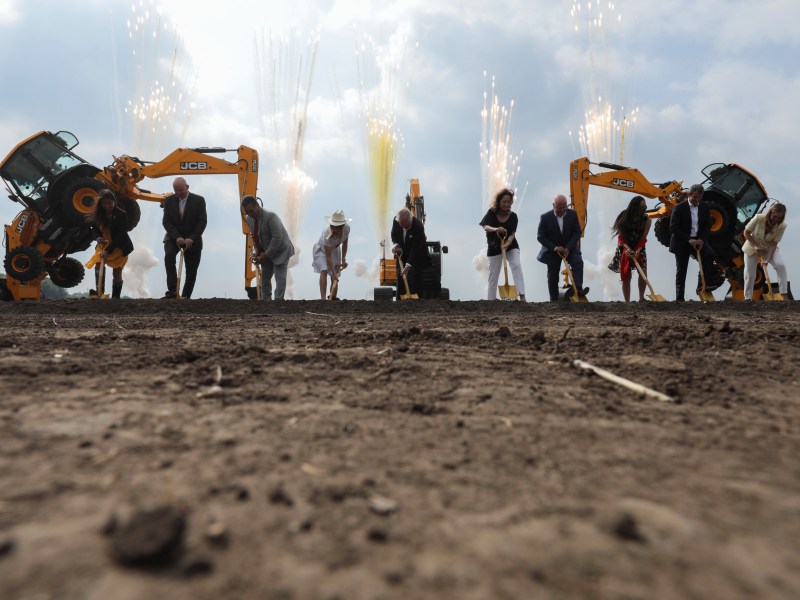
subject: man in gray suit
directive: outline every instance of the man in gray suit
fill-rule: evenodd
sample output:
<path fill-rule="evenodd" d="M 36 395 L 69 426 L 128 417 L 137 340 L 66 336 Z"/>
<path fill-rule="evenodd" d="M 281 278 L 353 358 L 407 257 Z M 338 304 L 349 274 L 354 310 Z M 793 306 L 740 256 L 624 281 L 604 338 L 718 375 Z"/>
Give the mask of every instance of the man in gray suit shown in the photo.
<path fill-rule="evenodd" d="M 241 205 L 253 239 L 254 253 L 253 260 L 261 265 L 262 271 L 261 291 L 263 300 L 272 300 L 272 277 L 275 276 L 275 300 L 283 300 L 286 287 L 289 260 L 294 254 L 294 247 L 278 215 L 262 208 L 253 196 L 247 195 L 242 200 Z"/>

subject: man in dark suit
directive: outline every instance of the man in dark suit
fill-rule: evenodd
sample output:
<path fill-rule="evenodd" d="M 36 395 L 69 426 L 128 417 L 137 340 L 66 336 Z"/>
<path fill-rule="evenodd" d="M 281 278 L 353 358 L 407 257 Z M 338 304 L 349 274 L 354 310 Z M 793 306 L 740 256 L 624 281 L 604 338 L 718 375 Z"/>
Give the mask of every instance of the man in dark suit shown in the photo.
<path fill-rule="evenodd" d="M 707 241 L 711 223 L 709 209 L 707 203 L 701 201 L 704 190 L 703 185 L 695 184 L 689 188 L 687 201 L 681 202 L 673 209 L 670 221 L 670 240 L 669 251 L 675 255 L 676 265 L 676 301 L 685 301 L 684 292 L 687 269 L 690 256 L 695 254 L 698 248 L 701 253 L 702 265 L 704 273 L 707 279 L 713 268 L 714 253 Z M 701 279 L 698 272 L 698 291 L 702 288 Z"/>
<path fill-rule="evenodd" d="M 404 265 L 404 269 L 398 276 L 398 284 L 397 288 L 398 296 L 405 293 L 404 284 L 402 280 L 402 275 L 406 275 L 408 280 L 410 293 L 419 293 L 422 286 L 422 272 L 429 263 L 428 248 L 423 223 L 413 215 L 409 209 L 405 207 L 399 211 L 392 224 L 391 239 L 394 244 L 392 252 L 395 256 L 400 255 Z"/>
<path fill-rule="evenodd" d="M 537 239 L 542 246 L 537 257 L 538 261 L 547 265 L 547 273 L 548 289 L 551 303 L 559 300 L 558 284 L 562 263 L 562 257 L 566 259 L 572 269 L 573 276 L 580 295 L 585 296 L 590 289 L 583 287 L 583 262 L 580 247 L 581 230 L 577 214 L 574 210 L 568 209 L 567 198 L 560 194 L 555 197 L 552 210 L 541 215 L 537 233 Z"/>
<path fill-rule="evenodd" d="M 176 298 L 177 275 L 176 258 L 181 248 L 184 250 L 185 280 L 181 297 L 191 298 L 202 253 L 202 236 L 207 224 L 207 217 L 205 201 L 203 197 L 189 192 L 189 187 L 183 177 L 177 177 L 173 183 L 174 194 L 167 197 L 164 201 L 162 222 L 166 232 L 164 237 L 165 263 L 168 289 L 164 298 Z"/>

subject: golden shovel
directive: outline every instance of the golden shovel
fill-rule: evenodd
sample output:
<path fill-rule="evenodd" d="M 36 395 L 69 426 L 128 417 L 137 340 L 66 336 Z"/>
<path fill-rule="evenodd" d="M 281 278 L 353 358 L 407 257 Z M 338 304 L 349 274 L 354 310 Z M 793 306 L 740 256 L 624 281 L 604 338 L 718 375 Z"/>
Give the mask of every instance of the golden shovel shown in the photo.
<path fill-rule="evenodd" d="M 175 296 L 177 299 L 181 299 L 180 289 L 181 283 L 182 272 L 184 261 L 184 248 L 180 248 L 180 256 L 177 277 Z"/>
<path fill-rule="evenodd" d="M 666 302 L 666 299 L 661 295 L 655 294 L 654 290 L 646 275 L 640 266 L 634 255 L 628 255 L 633 261 L 639 275 L 639 276 L 643 278 L 650 291 L 649 297 L 651 301 L 662 302 Z"/>
<path fill-rule="evenodd" d="M 698 294 L 701 300 L 705 302 L 710 302 L 715 301 L 713 294 L 707 290 L 703 267 L 702 265 L 701 254 L 700 248 L 696 248 L 696 252 L 700 275 L 701 279 L 702 287 Z"/>
<path fill-rule="evenodd" d="M 257 301 L 260 302 L 262 301 L 262 271 L 260 263 L 256 263 L 255 268 L 256 273 L 257 293 Z"/>
<path fill-rule="evenodd" d="M 573 290 L 573 294 L 569 296 L 569 302 L 589 302 L 585 295 L 580 295 L 577 287 L 572 273 L 572 269 L 567 260 L 566 257 L 562 255 L 562 260 L 565 266 L 569 281 L 571 283 Z"/>
<path fill-rule="evenodd" d="M 515 285 L 509 285 L 506 251 L 505 244 L 506 235 L 501 236 L 498 233 L 498 237 L 500 237 L 502 254 L 503 265 L 505 280 L 505 284 L 497 287 L 501 299 L 515 299 L 519 296 Z"/>
<path fill-rule="evenodd" d="M 110 296 L 107 294 L 103 293 L 104 285 L 104 279 L 106 267 L 106 262 L 104 257 L 102 257 L 99 266 L 97 282 L 96 299 L 105 299 Z"/>
<path fill-rule="evenodd" d="M 418 294 L 414 293 L 415 294 L 410 293 L 410 290 L 407 278 L 407 275 L 403 273 L 404 269 L 404 264 L 398 253 L 397 259 L 400 270 L 405 287 L 407 293 L 400 295 L 400 300 L 419 299 Z"/>
<path fill-rule="evenodd" d="M 104 299 L 109 297 L 108 294 L 103 294 L 105 272 L 106 268 L 106 259 L 102 255 L 102 253 L 108 245 L 107 242 L 102 245 L 100 262 L 98 266 L 98 272 L 96 286 L 97 284 L 95 299 Z"/>
<path fill-rule="evenodd" d="M 761 264 L 762 268 L 767 284 L 768 291 L 762 293 L 763 298 L 767 301 L 785 301 L 784 295 L 779 292 L 773 292 L 772 285 L 768 273 L 767 265 L 763 264 L 761 257 L 759 257 L 759 263 Z"/>

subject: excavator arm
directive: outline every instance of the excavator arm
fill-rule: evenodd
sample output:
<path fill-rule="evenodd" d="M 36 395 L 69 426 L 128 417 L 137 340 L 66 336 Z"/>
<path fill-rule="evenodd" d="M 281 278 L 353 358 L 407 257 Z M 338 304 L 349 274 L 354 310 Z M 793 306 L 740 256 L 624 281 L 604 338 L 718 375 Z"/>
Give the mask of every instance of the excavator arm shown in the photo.
<path fill-rule="evenodd" d="M 651 219 L 669 216 L 677 203 L 682 199 L 683 181 L 672 181 L 661 184 L 652 184 L 638 169 L 602 162 L 592 164 L 588 158 L 584 157 L 570 162 L 570 196 L 573 209 L 577 212 L 583 237 L 588 217 L 587 211 L 589 186 L 594 185 L 640 195 L 653 199 L 658 199 L 663 205 L 647 213 Z M 595 165 L 608 171 L 592 173 L 589 165 Z"/>
<path fill-rule="evenodd" d="M 218 147 L 185 148 L 177 149 L 158 162 L 149 163 L 127 155 L 114 158 L 114 162 L 98 173 L 95 178 L 104 182 L 120 196 L 145 201 L 162 203 L 167 194 L 156 194 L 140 189 L 137 184 L 144 178 L 158 178 L 168 176 L 184 176 L 234 174 L 238 176 L 239 200 L 246 195 L 256 196 L 257 190 L 259 160 L 257 150 L 246 146 L 240 146 L 236 151 Z M 250 258 L 253 250 L 249 227 L 246 222 L 244 213 L 239 206 L 242 230 L 246 240 L 244 276 L 245 288 L 250 288 L 256 273 Z M 237 151 L 237 161 L 229 162 L 215 155 Z"/>

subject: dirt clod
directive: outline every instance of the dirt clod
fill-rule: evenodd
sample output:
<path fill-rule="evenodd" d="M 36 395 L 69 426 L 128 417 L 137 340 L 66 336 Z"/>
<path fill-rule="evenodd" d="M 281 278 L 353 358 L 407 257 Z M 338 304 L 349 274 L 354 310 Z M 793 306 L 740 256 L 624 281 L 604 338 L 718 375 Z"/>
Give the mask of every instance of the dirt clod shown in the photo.
<path fill-rule="evenodd" d="M 175 561 L 182 546 L 186 523 L 184 514 L 172 505 L 167 505 L 148 510 L 142 510 L 134 514 L 129 521 L 112 533 L 111 548 L 112 557 L 120 564 L 125 566 L 152 567 L 166 567 Z"/>

